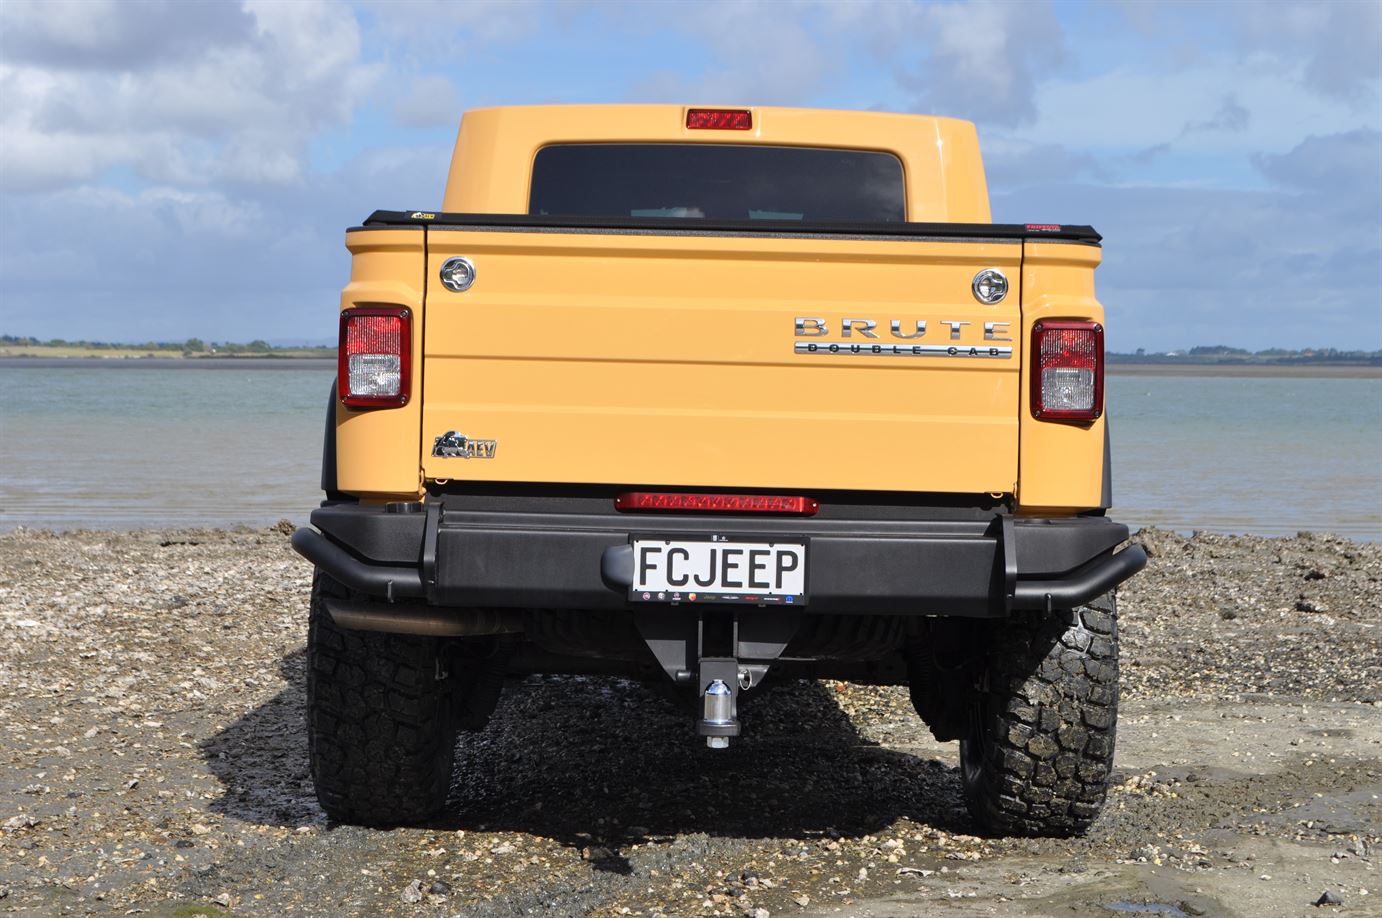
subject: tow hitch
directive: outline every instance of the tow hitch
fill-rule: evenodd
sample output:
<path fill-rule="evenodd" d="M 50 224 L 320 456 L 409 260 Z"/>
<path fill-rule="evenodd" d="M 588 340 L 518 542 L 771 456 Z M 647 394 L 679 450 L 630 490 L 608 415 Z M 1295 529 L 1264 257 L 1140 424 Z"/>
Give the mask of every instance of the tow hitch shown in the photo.
<path fill-rule="evenodd" d="M 665 672 L 677 684 L 697 687 L 698 708 L 697 735 L 705 737 L 708 748 L 727 749 L 730 738 L 740 734 L 737 706 L 739 694 L 759 685 L 773 662 L 779 658 L 797 630 L 801 618 L 798 611 L 761 608 L 718 611 L 701 607 L 690 609 L 674 605 L 639 609 L 636 619 L 638 630 Z"/>
<path fill-rule="evenodd" d="M 739 734 L 733 690 L 721 679 L 713 679 L 706 688 L 703 694 L 703 716 L 698 725 L 698 734 L 705 736 L 708 748 L 727 748 L 729 744 L 729 737 Z"/>

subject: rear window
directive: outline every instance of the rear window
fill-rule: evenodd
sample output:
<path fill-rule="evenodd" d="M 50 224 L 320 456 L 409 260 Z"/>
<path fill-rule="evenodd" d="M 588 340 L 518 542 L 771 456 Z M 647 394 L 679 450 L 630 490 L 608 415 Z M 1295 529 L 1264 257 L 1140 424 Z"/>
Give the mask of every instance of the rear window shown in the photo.
<path fill-rule="evenodd" d="M 904 173 L 899 159 L 892 154 L 868 151 L 751 145 L 673 144 L 567 144 L 541 148 L 534 161 L 529 214 L 604 217 L 665 217 L 720 220 L 795 220 L 811 222 L 905 222 Z"/>

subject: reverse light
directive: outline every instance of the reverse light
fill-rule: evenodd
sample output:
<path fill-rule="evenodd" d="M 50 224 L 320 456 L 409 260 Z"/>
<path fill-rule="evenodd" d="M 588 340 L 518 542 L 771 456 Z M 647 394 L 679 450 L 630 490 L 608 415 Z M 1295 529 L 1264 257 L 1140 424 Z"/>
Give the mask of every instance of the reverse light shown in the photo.
<path fill-rule="evenodd" d="M 688 129 L 736 130 L 752 130 L 752 118 L 750 110 L 710 109 L 693 109 L 687 110 L 686 125 Z"/>
<path fill-rule="evenodd" d="M 405 308 L 363 307 L 344 310 L 341 314 L 338 356 L 338 396 L 343 404 L 350 407 L 396 407 L 406 404 L 409 398 L 411 359 L 411 311 Z"/>
<path fill-rule="evenodd" d="M 618 511 L 678 511 L 744 513 L 772 513 L 806 515 L 814 515 L 819 509 L 818 500 L 801 496 L 653 492 L 625 492 L 616 496 L 614 503 Z"/>
<path fill-rule="evenodd" d="M 1032 383 L 1031 400 L 1033 417 L 1044 420 L 1095 420 L 1102 414 L 1104 363 L 1103 328 L 1099 323 L 1067 321 L 1039 321 L 1033 326 L 1032 345 Z"/>

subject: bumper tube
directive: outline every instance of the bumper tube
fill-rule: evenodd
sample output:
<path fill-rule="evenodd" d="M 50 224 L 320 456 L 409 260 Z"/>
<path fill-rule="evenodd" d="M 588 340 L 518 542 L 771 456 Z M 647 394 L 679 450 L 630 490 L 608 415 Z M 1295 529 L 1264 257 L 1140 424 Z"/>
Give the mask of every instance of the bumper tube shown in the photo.
<path fill-rule="evenodd" d="M 1120 552 L 1094 560 L 1073 572 L 1071 576 L 1052 580 L 1018 581 L 1010 604 L 1013 609 L 1049 611 L 1058 608 L 1071 608 L 1096 598 L 1134 575 L 1145 567 L 1148 559 L 1145 549 L 1139 545 L 1131 545 Z"/>
<path fill-rule="evenodd" d="M 631 539 L 643 532 L 662 537 L 706 538 L 711 535 L 764 538 L 780 532 L 811 541 L 810 613 L 1003 618 L 1012 611 L 1069 608 L 1094 599 L 1140 571 L 1147 563 L 1146 551 L 1136 544 L 1114 552 L 1128 537 L 1127 527 L 1099 517 L 1050 520 L 841 518 L 799 521 L 776 529 L 760 520 L 660 517 L 654 522 L 591 512 L 581 506 L 550 511 L 540 508 L 456 508 L 444 514 L 389 513 L 373 508 L 327 505 L 312 514 L 313 529 L 298 529 L 291 538 L 295 550 L 350 589 L 404 607 L 468 610 L 530 609 L 627 610 L 635 571 Z M 410 627 L 433 634 L 478 624 L 411 614 L 400 607 L 394 619 L 412 619 Z M 384 623 L 366 622 L 345 610 L 357 628 L 379 627 Z"/>
<path fill-rule="evenodd" d="M 390 601 L 402 598 L 424 598 L 425 591 L 419 570 L 414 567 L 397 567 L 369 564 L 362 562 L 315 530 L 300 527 L 291 535 L 291 545 L 300 555 L 349 588 L 368 595 L 382 597 Z"/>

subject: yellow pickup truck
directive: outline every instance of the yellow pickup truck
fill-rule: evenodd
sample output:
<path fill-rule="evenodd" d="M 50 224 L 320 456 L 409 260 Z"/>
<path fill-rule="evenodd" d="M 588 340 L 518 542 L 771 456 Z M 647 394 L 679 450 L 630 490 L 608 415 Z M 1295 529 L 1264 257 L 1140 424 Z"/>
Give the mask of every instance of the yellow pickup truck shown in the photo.
<path fill-rule="evenodd" d="M 833 679 L 908 686 L 917 711 L 939 740 L 959 740 L 965 796 L 982 831 L 1015 834 L 1081 833 L 1101 809 L 1113 754 L 1118 687 L 1115 587 L 1147 563 L 1125 527 L 1105 517 L 1112 488 L 1104 401 L 1103 308 L 1093 293 L 1101 239 L 1089 226 L 992 224 L 976 132 L 970 122 L 912 115 L 783 109 L 628 105 L 504 107 L 464 115 L 440 211 L 378 211 L 346 234 L 353 268 L 339 306 L 339 372 L 329 400 L 322 472 L 323 502 L 292 543 L 316 568 L 311 602 L 308 682 L 311 771 L 322 807 L 337 820 L 382 826 L 427 820 L 446 802 L 458 730 L 482 730 L 507 678 L 531 674 L 611 674 L 660 682 L 692 706 L 688 726 L 714 750 L 739 735 L 738 701 L 768 680 Z"/>

